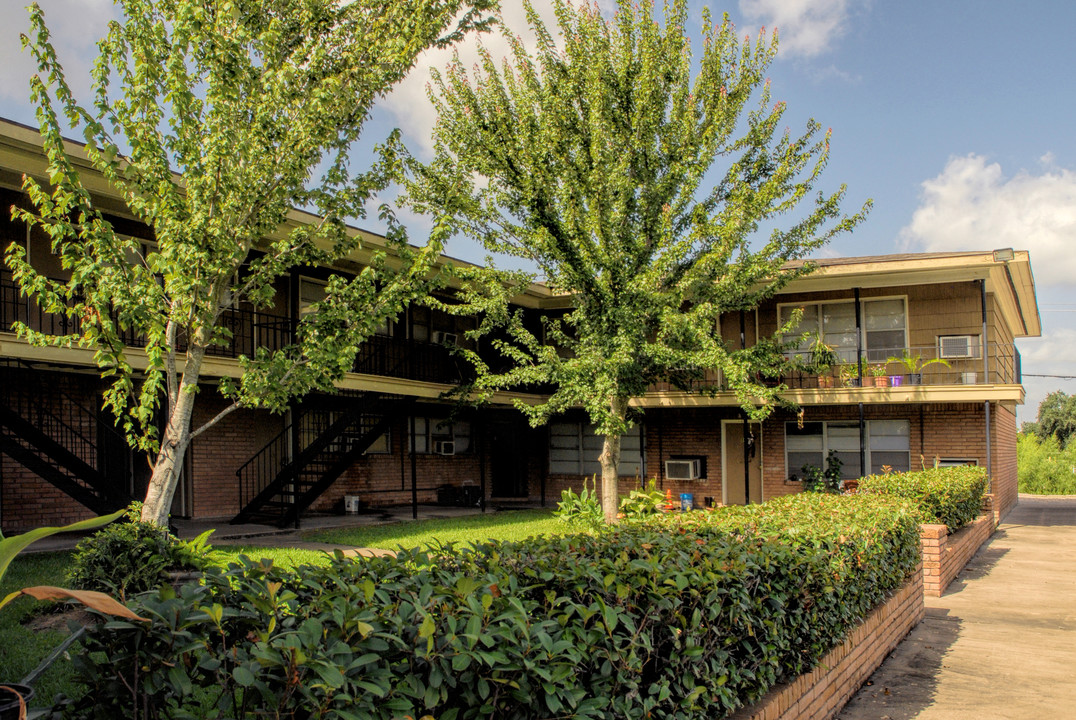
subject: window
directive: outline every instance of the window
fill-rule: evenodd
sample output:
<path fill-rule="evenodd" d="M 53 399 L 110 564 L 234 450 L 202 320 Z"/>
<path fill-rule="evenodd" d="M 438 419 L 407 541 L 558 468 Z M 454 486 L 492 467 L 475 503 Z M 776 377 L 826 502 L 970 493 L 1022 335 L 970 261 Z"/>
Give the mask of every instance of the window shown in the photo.
<path fill-rule="evenodd" d="M 300 318 L 305 316 L 313 312 L 313 305 L 324 300 L 327 296 L 327 283 L 309 278 L 305 277 L 300 277 L 299 282 L 299 299 L 298 306 Z"/>
<path fill-rule="evenodd" d="M 598 459 L 602 449 L 604 438 L 595 434 L 592 424 L 575 421 L 558 421 L 549 424 L 549 473 L 554 474 L 587 475 L 601 474 L 601 468 Z M 621 438 L 621 458 L 618 472 L 623 476 L 638 476 L 642 470 L 642 436 L 641 427 L 636 426 Z"/>
<path fill-rule="evenodd" d="M 802 319 L 792 332 L 783 335 L 782 340 L 787 343 L 795 341 L 805 332 L 812 336 L 800 347 L 804 349 L 817 337 L 836 351 L 843 363 L 854 363 L 856 359 L 855 301 L 831 301 L 818 303 L 779 305 L 778 320 L 782 326 L 790 320 L 793 312 L 798 308 L 803 308 Z M 861 300 L 862 315 L 863 343 L 867 362 L 880 362 L 893 355 L 898 355 L 907 347 L 905 299 Z"/>
<path fill-rule="evenodd" d="M 413 446 L 418 454 L 443 454 L 448 455 L 465 453 L 470 451 L 471 443 L 471 431 L 469 422 L 461 420 L 452 421 L 444 419 L 415 416 L 414 421 L 414 433 L 410 438 L 408 450 Z"/>
<path fill-rule="evenodd" d="M 857 422 L 821 422 L 805 423 L 800 427 L 794 422 L 787 422 L 785 434 L 786 468 L 789 475 L 801 476 L 803 464 L 824 469 L 826 459 L 832 450 L 842 462 L 841 475 L 843 479 L 861 478 L 859 444 L 859 427 Z M 896 473 L 910 470 L 910 423 L 906 420 L 872 420 L 866 422 L 866 460 L 871 473 L 880 473 L 883 466 L 890 466 Z"/>
<path fill-rule="evenodd" d="M 974 466 L 978 466 L 978 460 L 970 458 L 941 458 L 937 460 L 937 467 L 942 468 L 951 467 Z"/>
<path fill-rule="evenodd" d="M 365 454 L 387 454 L 391 452 L 391 442 L 389 430 L 385 430 L 387 431 L 375 439 L 365 452 Z"/>

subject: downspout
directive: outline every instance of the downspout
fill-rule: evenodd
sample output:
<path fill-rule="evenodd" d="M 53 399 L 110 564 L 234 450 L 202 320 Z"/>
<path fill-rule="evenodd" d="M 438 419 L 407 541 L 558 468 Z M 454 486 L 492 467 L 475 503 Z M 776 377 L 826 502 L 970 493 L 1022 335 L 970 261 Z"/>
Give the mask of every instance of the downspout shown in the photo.
<path fill-rule="evenodd" d="M 860 290 L 857 286 L 854 290 L 854 298 L 856 333 L 857 355 L 857 370 L 861 389 L 863 385 L 863 359 L 861 309 Z M 866 438 L 864 408 L 864 403 L 858 402 L 859 434 L 860 476 L 866 476 Z"/>
<path fill-rule="evenodd" d="M 985 284 L 985 279 L 979 279 L 980 289 L 982 329 L 982 346 L 984 383 L 989 383 L 989 376 L 987 332 L 987 300 Z M 990 401 L 986 400 L 984 404 L 986 461 L 987 472 L 992 482 L 991 424 L 991 412 Z"/>
<path fill-rule="evenodd" d="M 987 299 L 984 279 L 980 279 L 981 312 L 982 320 L 982 339 L 983 371 L 984 375 L 983 384 L 989 384 L 988 349 L 989 345 L 987 341 L 988 337 L 987 310 Z"/>
<path fill-rule="evenodd" d="M 748 440 L 749 434 L 749 427 L 748 418 L 746 412 L 741 411 L 743 414 L 743 450 L 744 472 L 745 506 L 751 504 L 750 495 L 750 464 Z M 745 350 L 746 345 L 745 330 L 745 314 L 742 308 L 739 312 L 740 334 L 740 340 L 741 350 Z"/>
<path fill-rule="evenodd" d="M 416 425 L 414 413 L 410 417 L 410 459 L 411 481 L 412 511 L 412 516 L 414 520 L 418 520 L 417 484 Z"/>
<path fill-rule="evenodd" d="M 486 431 L 484 418 L 481 415 L 476 418 L 476 432 L 479 449 L 480 496 L 480 506 L 482 514 L 486 512 Z"/>

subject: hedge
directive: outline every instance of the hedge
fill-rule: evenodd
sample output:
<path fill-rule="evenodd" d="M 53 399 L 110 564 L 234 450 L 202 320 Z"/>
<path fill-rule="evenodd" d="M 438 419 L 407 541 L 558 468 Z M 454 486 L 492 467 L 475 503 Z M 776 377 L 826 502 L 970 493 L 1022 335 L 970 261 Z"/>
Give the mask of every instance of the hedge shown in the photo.
<path fill-rule="evenodd" d="M 207 573 L 202 584 L 137 596 L 131 605 L 153 623 L 110 622 L 87 633 L 84 652 L 72 660 L 87 695 L 60 708 L 65 717 L 213 718 L 217 717 L 356 718 L 717 718 L 760 698 L 773 685 L 810 667 L 881 599 L 915 570 L 918 544 L 914 508 L 904 501 L 813 495 L 738 512 L 693 514 L 690 520 L 627 525 L 595 536 L 544 537 L 431 552 L 404 552 L 395 558 L 337 559 L 328 567 L 301 567 L 291 574 L 252 560 Z"/>
<path fill-rule="evenodd" d="M 951 534 L 976 519 L 981 512 L 983 496 L 989 485 L 989 479 L 985 469 L 977 466 L 960 466 L 962 467 L 936 468 L 921 471 L 868 476 L 860 480 L 857 493 L 869 495 L 887 495 L 901 497 L 916 502 L 922 513 L 922 522 L 945 524 Z"/>

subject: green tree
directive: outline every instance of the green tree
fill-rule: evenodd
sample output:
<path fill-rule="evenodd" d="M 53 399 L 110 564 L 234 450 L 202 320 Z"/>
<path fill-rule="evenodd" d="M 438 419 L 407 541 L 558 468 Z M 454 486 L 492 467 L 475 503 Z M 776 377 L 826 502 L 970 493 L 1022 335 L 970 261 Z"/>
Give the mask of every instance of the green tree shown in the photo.
<path fill-rule="evenodd" d="M 506 28 L 511 58 L 501 66 L 486 52 L 472 73 L 457 59 L 431 85 L 431 97 L 438 111 L 434 160 L 424 165 L 412 160 L 404 198 L 418 210 L 455 216 L 460 231 L 479 239 L 490 252 L 532 263 L 551 289 L 570 298 L 571 309 L 544 318 L 540 332 L 508 304 L 513 291 L 533 277 L 490 267 L 461 271 L 469 283 L 455 312 L 480 312 L 479 335 L 501 328 L 492 343 L 509 363 L 507 370 L 472 356 L 481 373 L 476 390 L 552 386 L 552 395 L 538 406 L 520 405 L 535 425 L 571 407 L 583 407 L 604 439 L 601 455 L 603 512 L 608 521 L 615 520 L 620 437 L 634 422 L 628 404 L 657 379 L 689 380 L 709 369 L 720 369 L 750 417 L 763 418 L 779 399 L 782 388 L 763 385 L 758 373 L 775 376 L 782 359 L 776 341 L 766 341 L 745 352 L 725 345 L 717 331 L 719 314 L 753 307 L 792 279 L 810 271 L 810 265 L 786 266 L 862 220 L 867 209 L 848 217 L 839 210 L 845 188 L 807 200 L 829 157 L 829 136 L 812 120 L 798 138 L 779 131 L 785 104 L 772 104 L 764 73 L 777 51 L 776 35 L 740 40 L 727 18 L 717 26 L 702 12 L 703 47 L 694 76 L 685 0 L 666 2 L 663 23 L 655 21 L 653 3 L 619 0 L 616 15 L 607 21 L 595 7 L 553 0 L 561 38 L 555 38 L 528 4 L 529 23 L 538 40 L 533 53 Z M 811 208 L 786 228 L 757 233 L 802 203 Z"/>
<path fill-rule="evenodd" d="M 228 306 L 245 301 L 260 309 L 272 303 L 275 282 L 297 266 L 330 264 L 359 248 L 359 238 L 345 227 L 344 218 L 365 216 L 365 205 L 385 183 L 380 162 L 361 174 L 349 171 L 348 156 L 375 101 L 404 76 L 423 49 L 450 44 L 468 30 L 487 25 L 487 0 L 120 0 L 125 21 L 111 24 L 93 71 L 94 103 L 82 107 L 72 95 L 50 41 L 43 14 L 36 4 L 30 7 L 31 33 L 22 37 L 40 66 L 30 85 L 49 164 L 49 187 L 24 179 L 35 211 L 16 211 L 16 216 L 43 229 L 71 278 L 63 284 L 37 274 L 19 245 L 9 247 L 5 257 L 22 289 L 44 308 L 77 318 L 77 333 L 63 337 L 47 336 L 19 324 L 19 334 L 35 344 L 80 344 L 94 349 L 97 366 L 113 381 L 105 397 L 134 445 L 156 455 L 142 519 L 164 525 L 188 442 L 239 406 L 282 410 L 289 399 L 316 389 L 328 391 L 352 363 L 358 344 L 423 288 L 444 233 L 439 224 L 425 248 L 409 250 L 401 228 L 390 221 L 390 249 L 367 245 L 370 260 L 352 281 L 335 277 L 319 310 L 301 321 L 294 346 L 241 359 L 242 379 L 219 385 L 231 405 L 199 428 L 190 427 L 206 351 L 230 336 L 219 320 Z M 117 233 L 101 214 L 63 148 L 60 113 L 74 129 L 82 128 L 90 164 L 121 195 L 130 211 L 153 230 L 153 248 L 143 256 L 138 243 Z M 144 337 L 148 368 L 136 373 L 121 338 L 132 333 Z M 321 217 L 315 222 L 295 222 L 292 208 L 313 208 Z M 162 404 L 166 421 L 162 439 L 153 424 Z"/>
<path fill-rule="evenodd" d="M 1053 436 L 1061 447 L 1065 447 L 1076 432 L 1076 396 L 1071 396 L 1059 390 L 1049 394 L 1040 404 L 1038 410 L 1037 423 L 1024 425 L 1031 425 L 1027 429 L 1035 433 L 1042 441 Z"/>

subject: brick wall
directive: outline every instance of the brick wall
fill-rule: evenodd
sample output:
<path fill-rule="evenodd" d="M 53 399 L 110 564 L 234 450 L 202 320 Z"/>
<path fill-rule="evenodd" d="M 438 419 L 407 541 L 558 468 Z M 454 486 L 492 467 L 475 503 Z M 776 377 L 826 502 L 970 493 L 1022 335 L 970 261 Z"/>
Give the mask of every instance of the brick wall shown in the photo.
<path fill-rule="evenodd" d="M 92 517 L 94 513 L 51 484 L 12 459 L 4 453 L 0 453 L 0 516 L 4 533 L 20 533 L 37 527 L 63 525 Z M 95 376 L 39 371 L 32 377 L 21 371 L 5 371 L 0 377 L 0 382 L 42 382 L 61 391 L 85 408 L 92 410 L 100 406 L 99 381 Z M 60 412 L 65 421 L 92 442 L 96 442 L 97 422 L 93 415 Z M 96 459 L 93 455 L 81 458 L 92 466 L 96 466 Z"/>
<path fill-rule="evenodd" d="M 890 405 L 867 405 L 864 409 L 865 419 L 904 419 L 909 421 L 911 470 L 931 467 L 935 458 L 963 458 L 976 460 L 981 466 L 986 466 L 985 412 L 983 406 L 978 404 L 947 404 L 915 405 L 894 404 Z M 787 411 L 777 411 L 766 423 L 763 429 L 763 495 L 765 499 L 801 491 L 801 484 L 786 481 L 792 471 L 798 474 L 798 468 L 785 468 L 784 423 L 797 421 L 795 415 Z M 805 407 L 803 420 L 807 422 L 828 421 L 858 421 L 858 408 L 854 406 Z M 1015 444 L 1013 444 L 1013 460 L 1015 463 Z"/>
<path fill-rule="evenodd" d="M 912 579 L 877 608 L 839 645 L 824 656 L 815 669 L 773 689 L 759 703 L 735 712 L 729 720 L 827 720 L 834 717 L 897 645 L 925 616 L 921 572 L 916 572 Z"/>
<path fill-rule="evenodd" d="M 995 509 L 999 518 L 1003 518 L 1017 504 L 1018 496 L 1017 461 L 1016 450 L 1016 422 L 1015 407 L 1006 405 L 996 404 L 992 407 L 992 445 L 991 449 L 993 457 L 991 491 L 995 497 Z"/>
<path fill-rule="evenodd" d="M 994 514 L 990 512 L 979 517 L 973 522 L 951 535 L 944 524 L 922 524 L 921 529 L 921 539 L 924 594 L 939 598 L 948 586 L 992 534 L 995 527 Z"/>

